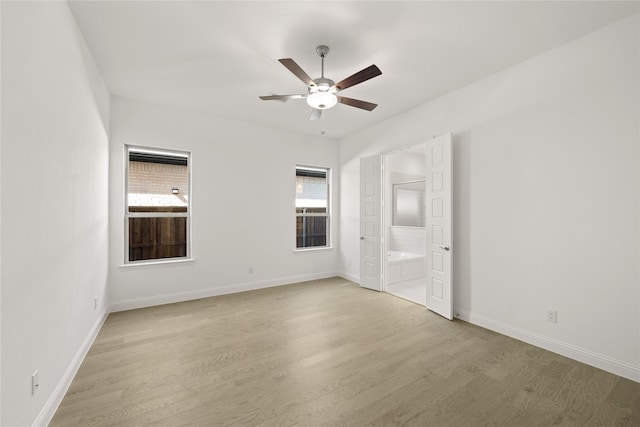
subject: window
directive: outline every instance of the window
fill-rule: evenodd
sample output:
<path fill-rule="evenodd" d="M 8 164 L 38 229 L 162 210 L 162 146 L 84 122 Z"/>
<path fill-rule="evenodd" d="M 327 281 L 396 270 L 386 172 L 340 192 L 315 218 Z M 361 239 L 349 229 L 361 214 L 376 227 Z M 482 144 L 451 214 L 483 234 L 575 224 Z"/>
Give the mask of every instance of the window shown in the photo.
<path fill-rule="evenodd" d="M 296 248 L 299 249 L 330 246 L 330 239 L 329 232 L 330 226 L 329 193 L 329 169 L 297 166 L 296 173 Z"/>
<path fill-rule="evenodd" d="M 190 154 L 185 152 L 167 151 L 127 146 L 125 206 L 125 216 L 126 262 L 180 258 L 188 258 L 190 254 L 189 230 L 190 224 Z"/>

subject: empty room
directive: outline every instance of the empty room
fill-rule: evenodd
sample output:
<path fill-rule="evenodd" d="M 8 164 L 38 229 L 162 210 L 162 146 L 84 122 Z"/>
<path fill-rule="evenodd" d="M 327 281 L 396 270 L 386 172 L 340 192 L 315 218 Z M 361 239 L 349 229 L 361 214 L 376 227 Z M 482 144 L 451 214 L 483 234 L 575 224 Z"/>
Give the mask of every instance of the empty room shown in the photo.
<path fill-rule="evenodd" d="M 640 426 L 640 1 L 47 1 L 0 1 L 0 96 L 0 427 L 73 426 Z"/>

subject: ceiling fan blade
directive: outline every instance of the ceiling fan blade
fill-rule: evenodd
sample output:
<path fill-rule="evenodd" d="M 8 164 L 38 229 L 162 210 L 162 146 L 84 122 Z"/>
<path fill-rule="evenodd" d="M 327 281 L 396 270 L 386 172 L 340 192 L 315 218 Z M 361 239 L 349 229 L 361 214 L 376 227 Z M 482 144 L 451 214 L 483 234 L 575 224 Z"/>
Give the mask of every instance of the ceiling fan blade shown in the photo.
<path fill-rule="evenodd" d="M 302 99 L 307 97 L 307 95 L 300 94 L 284 95 L 278 95 L 274 94 L 272 95 L 262 96 L 258 97 L 263 100 L 279 100 L 284 102 L 290 99 Z"/>
<path fill-rule="evenodd" d="M 322 114 L 322 110 L 321 109 L 317 109 L 313 108 L 311 113 L 310 120 L 318 120 L 320 119 Z"/>
<path fill-rule="evenodd" d="M 350 106 L 366 110 L 371 111 L 377 107 L 377 104 L 372 103 L 356 99 L 339 96 L 337 96 L 339 103 Z"/>
<path fill-rule="evenodd" d="M 313 80 L 293 59 L 289 58 L 278 59 L 279 61 L 283 65 L 296 76 L 308 86 L 313 85 Z"/>
<path fill-rule="evenodd" d="M 339 91 L 363 82 L 370 79 L 382 74 L 379 68 L 375 65 L 372 65 L 350 76 L 335 84 L 336 89 Z"/>

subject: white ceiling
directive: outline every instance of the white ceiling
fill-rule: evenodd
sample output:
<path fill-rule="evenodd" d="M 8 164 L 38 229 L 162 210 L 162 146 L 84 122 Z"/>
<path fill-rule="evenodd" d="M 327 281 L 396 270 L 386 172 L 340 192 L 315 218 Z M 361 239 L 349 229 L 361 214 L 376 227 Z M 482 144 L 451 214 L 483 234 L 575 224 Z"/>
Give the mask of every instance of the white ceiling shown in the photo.
<path fill-rule="evenodd" d="M 301 1 L 291 2 L 150 1 L 128 2 L 70 1 L 71 8 L 110 91 L 113 95 L 316 135 L 325 129 L 327 137 L 340 138 L 591 32 L 639 11 L 639 2 L 586 1 L 536 2 L 397 2 L 364 1 L 354 2 Z M 345 90 L 342 95 L 380 104 L 372 113 L 340 104 L 325 112 L 321 121 L 309 121 L 310 108 L 304 100 L 261 101 L 258 95 L 306 93 L 306 86 L 278 62 L 279 58 L 292 57 L 313 79 L 320 76 L 320 60 L 315 51 L 318 44 L 327 44 L 331 50 L 325 61 L 325 75 L 336 82 L 374 63 L 384 72 L 380 76 Z"/>

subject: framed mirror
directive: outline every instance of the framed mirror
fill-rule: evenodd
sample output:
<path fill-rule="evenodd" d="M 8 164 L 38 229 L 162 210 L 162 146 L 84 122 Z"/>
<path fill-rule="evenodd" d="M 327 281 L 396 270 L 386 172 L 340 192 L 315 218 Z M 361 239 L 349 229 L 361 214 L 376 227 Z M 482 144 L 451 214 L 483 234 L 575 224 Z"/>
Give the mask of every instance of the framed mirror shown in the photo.
<path fill-rule="evenodd" d="M 425 180 L 412 181 L 397 183 L 392 185 L 393 193 L 393 206 L 392 225 L 399 226 L 426 227 L 425 206 Z"/>

